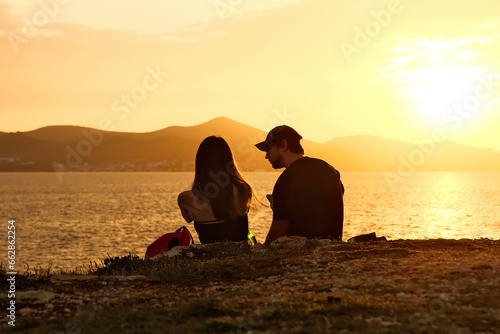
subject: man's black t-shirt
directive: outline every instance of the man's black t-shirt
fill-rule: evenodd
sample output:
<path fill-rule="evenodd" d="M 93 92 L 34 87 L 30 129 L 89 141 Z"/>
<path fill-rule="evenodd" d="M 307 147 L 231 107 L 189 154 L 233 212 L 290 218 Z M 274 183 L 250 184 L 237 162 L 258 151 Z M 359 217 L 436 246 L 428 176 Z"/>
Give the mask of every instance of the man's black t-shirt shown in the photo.
<path fill-rule="evenodd" d="M 325 161 L 313 158 L 305 157 L 295 161 L 281 174 L 274 187 L 273 194 L 273 220 L 284 220 L 288 219 L 290 223 L 287 235 L 303 236 L 309 238 L 325 238 L 341 240 L 343 229 L 343 198 L 344 188 L 340 179 L 340 173 Z"/>

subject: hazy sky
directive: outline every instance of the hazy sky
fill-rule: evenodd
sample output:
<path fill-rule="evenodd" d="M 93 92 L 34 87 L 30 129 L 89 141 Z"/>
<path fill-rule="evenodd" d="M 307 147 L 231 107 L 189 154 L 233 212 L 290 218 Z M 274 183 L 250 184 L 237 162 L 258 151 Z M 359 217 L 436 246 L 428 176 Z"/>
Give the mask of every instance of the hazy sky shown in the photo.
<path fill-rule="evenodd" d="M 500 31 L 500 2 L 496 0 L 429 1 L 425 0 L 349 0 L 161 0 L 154 1 L 106 0 L 0 1 L 0 131 L 25 131 L 48 125 L 65 124 L 99 127 L 109 126 L 118 131 L 146 132 L 174 125 L 195 125 L 221 115 L 266 130 L 275 125 L 286 123 L 295 127 L 306 138 L 322 142 L 338 136 L 368 134 L 410 141 L 429 140 L 435 131 L 442 131 L 449 139 L 475 146 L 487 146 L 500 149 Z"/>

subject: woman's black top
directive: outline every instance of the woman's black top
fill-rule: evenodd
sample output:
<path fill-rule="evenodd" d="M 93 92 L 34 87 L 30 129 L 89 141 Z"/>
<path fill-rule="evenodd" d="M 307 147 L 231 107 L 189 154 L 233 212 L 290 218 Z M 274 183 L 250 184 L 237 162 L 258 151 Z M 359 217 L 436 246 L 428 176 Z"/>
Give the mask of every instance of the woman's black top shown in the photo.
<path fill-rule="evenodd" d="M 239 242 L 247 239 L 248 235 L 248 217 L 245 213 L 245 215 L 237 218 L 225 221 L 218 221 L 220 220 L 200 222 L 194 221 L 194 227 L 198 234 L 200 241 L 202 244 L 218 242 L 231 241 Z"/>

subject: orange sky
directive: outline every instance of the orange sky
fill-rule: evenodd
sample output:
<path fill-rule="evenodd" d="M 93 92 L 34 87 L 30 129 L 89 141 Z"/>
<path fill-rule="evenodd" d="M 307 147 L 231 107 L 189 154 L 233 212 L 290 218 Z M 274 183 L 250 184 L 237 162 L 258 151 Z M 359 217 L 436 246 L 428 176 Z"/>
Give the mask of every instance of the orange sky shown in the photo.
<path fill-rule="evenodd" d="M 47 0 L 43 1 L 0 1 L 0 131 L 22 131 L 55 124 L 70 124 L 100 128 L 108 119 L 116 131 L 144 132 L 175 125 L 194 125 L 221 115 L 263 129 L 285 122 L 295 127 L 306 138 L 322 142 L 338 136 L 358 134 L 369 134 L 409 141 L 421 141 L 432 137 L 433 131 L 442 130 L 449 139 L 475 146 L 489 146 L 500 150 L 500 56 L 500 2 L 496 0 L 432 1 L 393 0 L 389 1 L 277 0 L 166 0 L 154 3 L 123 0 L 96 1 Z"/>

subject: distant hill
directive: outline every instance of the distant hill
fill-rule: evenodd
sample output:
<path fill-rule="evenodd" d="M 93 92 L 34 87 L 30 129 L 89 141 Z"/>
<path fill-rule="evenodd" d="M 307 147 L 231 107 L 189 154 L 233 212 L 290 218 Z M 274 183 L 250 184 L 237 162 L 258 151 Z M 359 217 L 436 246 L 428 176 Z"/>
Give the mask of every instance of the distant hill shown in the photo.
<path fill-rule="evenodd" d="M 255 143 L 265 138 L 266 132 L 222 117 L 199 125 L 186 127 L 174 126 L 148 133 L 130 133 L 103 131 L 90 128 L 74 126 L 49 126 L 32 131 L 0 134 L 0 171 L 51 171 L 57 166 L 66 170 L 108 170 L 131 171 L 155 170 L 162 171 L 193 171 L 195 154 L 201 141 L 206 137 L 212 135 L 222 135 L 230 144 L 238 164 L 244 170 L 272 170 L 264 158 L 264 154 L 253 147 Z"/>
<path fill-rule="evenodd" d="M 236 160 L 243 171 L 272 171 L 269 162 L 264 159 L 264 153 L 257 150 L 253 145 L 265 138 L 266 132 L 224 117 L 220 117 L 207 122 L 193 126 L 172 126 L 154 132 L 140 133 L 113 132 L 75 126 L 49 126 L 32 131 L 11 133 L 0 132 L 0 171 L 51 171 L 55 170 L 102 171 L 193 171 L 195 155 L 200 142 L 206 137 L 212 135 L 219 135 L 225 138 L 231 147 Z M 500 152 L 486 148 L 475 148 L 448 141 L 440 143 L 427 142 L 424 146 L 372 136 L 336 137 L 325 143 L 321 143 L 305 140 L 303 144 L 307 155 L 325 159 L 341 171 L 395 171 L 408 169 L 419 170 L 500 170 Z"/>

